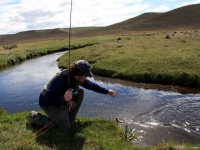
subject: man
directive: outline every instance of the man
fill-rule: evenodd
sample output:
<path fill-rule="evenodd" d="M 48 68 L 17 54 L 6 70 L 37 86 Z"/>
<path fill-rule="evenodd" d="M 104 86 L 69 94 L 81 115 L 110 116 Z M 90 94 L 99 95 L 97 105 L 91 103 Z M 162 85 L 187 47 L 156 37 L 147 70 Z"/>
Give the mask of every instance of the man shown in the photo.
<path fill-rule="evenodd" d="M 28 128 L 40 127 L 44 127 L 48 128 L 55 125 L 61 127 L 65 127 L 70 128 L 72 123 L 74 122 L 77 114 L 82 102 L 84 95 L 83 89 L 78 88 L 80 86 L 98 93 L 107 94 L 111 96 L 115 96 L 116 92 L 112 90 L 109 90 L 87 79 L 86 77 L 94 77 L 90 70 L 90 65 L 87 61 L 83 60 L 78 60 L 78 61 L 70 65 L 69 68 L 62 71 L 54 76 L 43 88 L 40 95 L 39 100 L 39 105 L 48 116 L 48 117 L 37 112 L 33 111 L 30 113 L 29 118 L 27 125 Z"/>

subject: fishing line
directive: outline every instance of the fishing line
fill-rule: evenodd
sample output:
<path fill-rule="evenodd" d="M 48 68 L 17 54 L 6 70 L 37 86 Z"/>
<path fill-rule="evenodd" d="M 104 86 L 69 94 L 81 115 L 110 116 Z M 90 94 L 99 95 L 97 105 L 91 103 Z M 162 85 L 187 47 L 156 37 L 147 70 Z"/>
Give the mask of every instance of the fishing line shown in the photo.
<path fill-rule="evenodd" d="M 64 111 L 64 112 L 57 116 L 57 118 L 53 120 L 53 125 L 52 123 L 51 125 L 52 122 L 50 122 L 46 125 L 40 129 L 35 133 L 29 136 L 29 138 L 27 138 L 21 142 L 13 146 L 13 148 L 9 150 L 14 150 L 20 147 L 21 146 L 25 145 L 27 143 L 32 141 L 46 132 L 51 128 L 57 123 L 58 123 L 58 122 L 67 112 L 67 110 Z"/>
<path fill-rule="evenodd" d="M 68 49 L 68 85 L 70 88 L 70 68 L 69 70 L 71 59 L 70 61 L 70 57 L 71 53 L 70 55 L 71 45 L 71 26 L 72 12 L 72 0 L 71 0 L 71 4 L 70 13 L 70 23 L 68 37 L 69 41 L 68 42 L 69 45 L 68 46 L 69 51 Z"/>
<path fill-rule="evenodd" d="M 34 139 L 28 140 L 31 141 L 32 141 L 40 136 L 46 132 L 56 124 L 60 121 L 58 120 L 62 120 L 60 119 L 65 115 L 67 111 L 65 111 L 62 113 L 57 117 L 58 119 L 55 119 L 56 121 L 55 120 L 51 126 L 46 125 L 45 127 L 47 127 L 47 126 L 49 127 L 45 129 L 44 127 L 42 128 L 46 130 L 44 130 L 44 131 L 40 129 L 40 131 L 43 131 L 41 133 L 37 132 L 40 134 L 36 135 L 36 133 Z M 33 142 L 30 144 L 29 145 L 33 144 Z M 59 117 L 60 117 L 61 118 L 59 118 Z"/>
<path fill-rule="evenodd" d="M 71 45 L 71 24 L 72 20 L 71 22 L 72 18 L 72 4 L 73 4 L 72 0 L 71 1 L 70 16 L 70 21 L 69 32 L 68 37 L 69 35 L 68 40 L 69 38 L 68 44 L 69 42 L 69 46 L 68 50 L 69 48 L 68 53 L 68 86 L 70 89 L 70 66 L 71 60 L 70 59 L 71 53 L 70 55 Z M 69 101 L 69 111 L 71 111 L 72 106 L 73 108 L 74 102 L 73 101 Z"/>

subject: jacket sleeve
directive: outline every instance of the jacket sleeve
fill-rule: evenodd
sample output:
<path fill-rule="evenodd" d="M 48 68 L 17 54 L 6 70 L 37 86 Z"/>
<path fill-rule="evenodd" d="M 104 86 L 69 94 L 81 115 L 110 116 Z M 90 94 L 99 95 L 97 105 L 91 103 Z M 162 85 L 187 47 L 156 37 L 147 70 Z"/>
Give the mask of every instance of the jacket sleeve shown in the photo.
<path fill-rule="evenodd" d="M 89 90 L 93 90 L 92 91 L 104 94 L 107 94 L 108 93 L 108 89 L 105 88 L 87 79 L 80 85 L 83 87 Z"/>

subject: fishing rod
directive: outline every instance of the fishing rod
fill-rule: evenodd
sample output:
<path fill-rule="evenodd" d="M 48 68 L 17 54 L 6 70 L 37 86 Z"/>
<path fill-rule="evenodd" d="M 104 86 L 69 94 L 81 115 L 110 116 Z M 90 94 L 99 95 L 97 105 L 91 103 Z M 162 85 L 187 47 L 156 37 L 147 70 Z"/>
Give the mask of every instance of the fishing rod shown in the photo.
<path fill-rule="evenodd" d="M 72 13 L 72 5 L 73 1 L 72 3 L 73 0 L 71 0 L 70 14 L 70 23 L 68 37 L 69 41 L 68 42 L 69 45 L 68 46 L 69 51 L 68 49 L 68 85 L 70 88 L 70 72 L 69 74 L 70 70 L 69 71 L 70 64 L 70 60 L 71 62 L 70 57 L 71 43 L 71 27 Z"/>
<path fill-rule="evenodd" d="M 73 0 L 71 0 L 70 15 L 70 23 L 68 36 L 69 42 L 68 40 L 69 46 L 68 50 L 69 48 L 68 53 L 68 87 L 70 88 L 70 64 L 71 62 L 70 57 L 71 53 L 70 55 L 71 45 L 71 24 L 72 20 L 71 22 L 72 18 L 72 8 Z M 69 111 L 71 111 L 72 106 L 73 108 L 74 102 L 72 101 L 73 100 L 69 101 Z M 69 90 L 73 91 L 73 89 L 71 89 Z"/>

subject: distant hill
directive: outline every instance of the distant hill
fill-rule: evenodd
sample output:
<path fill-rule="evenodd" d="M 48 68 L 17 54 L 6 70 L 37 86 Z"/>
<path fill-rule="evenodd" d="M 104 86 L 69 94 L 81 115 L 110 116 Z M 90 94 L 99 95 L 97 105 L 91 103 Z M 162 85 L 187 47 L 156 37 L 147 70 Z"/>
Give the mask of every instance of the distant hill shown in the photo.
<path fill-rule="evenodd" d="M 120 23 L 119 23 L 109 26 L 109 28 L 121 28 L 127 30 L 135 31 L 154 30 L 173 29 L 200 29 L 200 4 L 196 4 L 194 5 L 190 5 L 179 8 L 169 11 L 165 13 L 145 13 L 134 18 L 129 19 Z"/>
<path fill-rule="evenodd" d="M 45 39 L 52 39 L 61 38 L 65 38 L 69 36 L 69 29 L 63 29 L 55 28 L 57 29 L 53 29 L 37 30 L 33 30 L 21 32 L 14 34 L 4 35 L 0 36 L 0 44 L 3 44 L 15 42 L 23 42 L 32 40 Z M 73 29 L 72 30 L 72 35 L 81 34 L 86 30 L 92 29 L 90 28 L 75 28 Z"/>
<path fill-rule="evenodd" d="M 137 31 L 151 31 L 166 30 L 193 29 L 200 29 L 200 4 L 193 4 L 195 5 L 190 5 L 182 7 L 163 13 L 145 13 L 133 18 L 131 18 L 125 21 L 108 26 L 104 27 L 97 27 L 77 28 L 73 28 L 72 31 L 72 36 L 78 36 L 76 37 L 85 36 L 99 35 L 108 34 L 118 34 L 129 33 Z M 12 42 L 16 41 L 37 40 L 37 39 L 60 38 L 68 37 L 68 29 L 48 29 L 46 30 L 35 30 L 22 32 L 10 35 L 6 35 L 0 36 L 0 44 L 3 44 Z"/>

